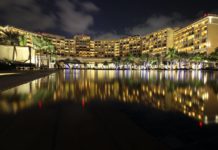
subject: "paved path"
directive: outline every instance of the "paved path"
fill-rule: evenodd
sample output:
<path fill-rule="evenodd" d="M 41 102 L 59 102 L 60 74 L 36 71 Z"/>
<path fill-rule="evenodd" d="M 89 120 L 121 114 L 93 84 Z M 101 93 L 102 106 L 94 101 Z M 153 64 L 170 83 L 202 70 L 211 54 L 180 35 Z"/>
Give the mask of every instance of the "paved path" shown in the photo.
<path fill-rule="evenodd" d="M 36 71 L 10 71 L 6 72 L 0 71 L 0 92 L 16 86 L 26 83 L 31 81 L 48 75 L 56 71 L 54 70 L 40 70 Z"/>

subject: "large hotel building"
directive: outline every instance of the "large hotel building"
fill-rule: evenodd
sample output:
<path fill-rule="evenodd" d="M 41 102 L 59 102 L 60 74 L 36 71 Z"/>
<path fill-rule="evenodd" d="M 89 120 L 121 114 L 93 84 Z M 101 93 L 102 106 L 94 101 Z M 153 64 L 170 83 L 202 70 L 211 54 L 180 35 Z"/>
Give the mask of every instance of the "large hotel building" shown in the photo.
<path fill-rule="evenodd" d="M 7 26 L 3 29 L 20 33 L 27 36 L 27 46 L 33 46 L 32 41 L 32 35 L 40 37 L 45 37 L 50 40 L 56 49 L 56 55 L 71 57 L 103 58 L 122 57 L 128 56 L 130 53 L 134 56 L 139 56 L 146 53 L 154 55 L 158 54 L 162 54 L 166 53 L 169 48 L 174 48 L 180 52 L 195 53 L 202 53 L 206 52 L 208 54 L 214 51 L 218 46 L 218 15 L 210 14 L 190 24 L 181 28 L 167 28 L 142 36 L 132 36 L 124 37 L 120 39 L 104 40 L 93 40 L 90 36 L 86 35 L 76 35 L 72 38 L 68 39 L 64 37 L 45 33 L 36 33 L 30 32 L 20 29 L 13 27 Z"/>
<path fill-rule="evenodd" d="M 210 53 L 214 51 L 218 46 L 218 16 L 216 15 L 209 15 L 189 25 L 175 31 L 174 34 L 174 47 L 180 52 L 205 52 Z"/>

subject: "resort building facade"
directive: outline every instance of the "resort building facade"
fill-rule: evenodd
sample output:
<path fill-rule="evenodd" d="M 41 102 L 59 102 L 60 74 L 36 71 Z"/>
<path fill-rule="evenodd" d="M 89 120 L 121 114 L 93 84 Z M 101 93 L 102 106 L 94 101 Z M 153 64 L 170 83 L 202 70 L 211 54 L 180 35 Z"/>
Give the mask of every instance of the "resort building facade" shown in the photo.
<path fill-rule="evenodd" d="M 167 28 L 165 29 L 151 33 L 142 37 L 142 45 L 141 49 L 142 53 L 152 53 L 153 55 L 158 54 L 165 54 L 168 49 L 173 47 L 174 45 L 173 36 L 174 38 L 174 29 L 170 28 Z"/>
<path fill-rule="evenodd" d="M 189 25 L 175 31 L 174 34 L 174 46 L 179 52 L 198 53 L 206 53 L 208 54 L 214 51 L 218 46 L 218 16 L 216 15 L 209 15 Z"/>
<path fill-rule="evenodd" d="M 120 49 L 119 47 L 120 52 L 120 56 L 122 57 L 129 56 L 127 55 L 132 54 L 134 56 L 140 56 L 142 54 L 141 45 L 142 47 L 141 41 L 141 37 L 139 36 L 129 36 L 131 37 L 121 38 L 119 41 Z"/>
<path fill-rule="evenodd" d="M 100 58 L 110 58 L 120 56 L 120 50 L 119 45 L 120 47 L 119 41 L 115 40 L 95 40 L 97 41 L 93 41 L 94 45 L 95 57 Z"/>
<path fill-rule="evenodd" d="M 55 54 L 62 56 L 75 56 L 76 52 L 75 47 L 75 40 L 73 39 L 66 39 L 65 37 L 51 34 L 44 33 L 40 33 L 41 37 L 43 37 L 51 41 L 51 43 L 55 46 L 56 52 L 55 50 Z"/>
<path fill-rule="evenodd" d="M 95 54 L 91 52 L 93 52 L 93 43 L 91 41 L 91 37 L 86 35 L 76 35 L 75 37 L 74 35 L 75 46 L 76 52 L 76 56 L 83 57 L 93 57 L 94 55 Z"/>
<path fill-rule="evenodd" d="M 67 57 L 73 57 L 96 58 L 102 58 L 125 57 L 130 54 L 134 56 L 139 56 L 146 53 L 154 55 L 158 54 L 159 55 L 166 53 L 169 48 L 175 48 L 179 52 L 198 53 L 202 53 L 206 52 L 208 54 L 214 51 L 218 46 L 218 16 L 216 15 L 210 14 L 184 27 L 180 28 L 167 28 L 142 36 L 130 36 L 119 39 L 105 40 L 93 40 L 90 36 L 86 35 L 76 35 L 72 38 L 66 38 L 62 36 L 55 35 L 44 33 L 36 33 L 23 30 L 18 28 L 7 26 L 2 28 L 6 30 L 13 32 L 18 32 L 19 34 L 26 35 L 27 41 L 27 46 L 33 48 L 33 41 L 32 36 L 43 37 L 50 40 L 56 49 L 55 54 L 60 56 Z"/>

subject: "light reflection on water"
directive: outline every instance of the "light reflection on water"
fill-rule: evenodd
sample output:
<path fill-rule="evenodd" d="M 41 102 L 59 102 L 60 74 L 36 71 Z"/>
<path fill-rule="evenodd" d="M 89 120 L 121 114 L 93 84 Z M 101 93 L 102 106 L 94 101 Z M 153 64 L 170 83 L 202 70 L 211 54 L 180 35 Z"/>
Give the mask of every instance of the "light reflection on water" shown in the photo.
<path fill-rule="evenodd" d="M 81 102 L 82 105 L 89 101 L 96 100 L 117 100 L 124 103 L 138 103 L 151 106 L 158 109 L 166 111 L 174 111 L 179 112 L 203 122 L 206 124 L 211 123 L 218 123 L 218 80 L 217 82 L 218 72 L 187 71 L 108 71 L 100 70 L 102 71 L 88 70 L 87 71 L 81 70 L 65 70 L 51 75 L 22 85 L 5 91 L 0 94 L 0 111 L 3 113 L 16 113 L 20 111 L 36 105 L 40 108 L 46 103 L 56 103 L 69 100 Z"/>

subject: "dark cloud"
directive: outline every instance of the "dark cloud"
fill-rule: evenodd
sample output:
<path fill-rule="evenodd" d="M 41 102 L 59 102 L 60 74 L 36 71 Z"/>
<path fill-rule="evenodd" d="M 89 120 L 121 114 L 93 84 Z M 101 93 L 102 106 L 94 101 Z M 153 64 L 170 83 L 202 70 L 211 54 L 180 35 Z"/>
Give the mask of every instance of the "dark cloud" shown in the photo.
<path fill-rule="evenodd" d="M 41 30 L 50 28 L 54 27 L 54 16 L 51 14 L 44 14 L 38 4 L 33 0 L 9 0 L 5 1 L 0 1 L 0 9 L 2 12 L 1 19 L 8 23 L 6 24 L 22 27 L 26 29 L 37 30 Z"/>
<path fill-rule="evenodd" d="M 132 35 L 144 35 L 152 32 L 155 31 L 165 28 L 170 27 L 180 27 L 186 24 L 191 21 L 182 18 L 182 16 L 181 15 L 177 13 L 173 13 L 173 14 L 169 16 L 159 15 L 153 15 L 147 19 L 146 20 L 144 23 L 137 25 L 131 28 L 127 28 L 126 31 L 128 33 Z"/>
<path fill-rule="evenodd" d="M 82 7 L 88 12 L 94 12 L 99 11 L 99 8 L 94 4 L 90 2 L 84 2 L 80 4 L 82 5 Z"/>
<path fill-rule="evenodd" d="M 117 33 L 116 31 L 103 33 L 104 34 L 100 34 L 97 36 L 95 36 L 95 39 L 116 39 L 129 35 L 145 35 L 149 33 L 169 27 L 181 27 L 187 24 L 192 21 L 185 19 L 178 13 L 173 13 L 173 14 L 169 16 L 163 15 L 155 15 L 157 14 L 152 15 L 147 19 L 145 19 L 144 23 L 128 28 L 127 27 L 122 35 Z M 184 21 L 181 21 L 182 20 Z"/>
<path fill-rule="evenodd" d="M 94 24 L 94 19 L 91 12 L 96 12 L 100 10 L 96 5 L 92 3 L 87 1 L 83 2 L 66 0 L 57 0 L 55 3 L 55 7 L 59 10 L 55 11 L 49 11 L 47 12 L 43 11 L 42 6 L 35 0 L 0 0 L 0 9 L 3 15 L 1 15 L 0 21 L 6 22 L 7 24 L 12 25 L 31 30 L 45 30 L 54 28 L 58 28 L 60 30 L 73 34 L 78 33 L 82 33 L 88 31 L 90 26 Z M 82 8 L 77 10 L 77 7 Z"/>
<path fill-rule="evenodd" d="M 11 25 L 34 31 L 41 31 L 54 33 L 72 37 L 72 34 L 78 34 L 82 33 L 89 34 L 96 37 L 101 37 L 106 39 L 120 37 L 120 35 L 142 35 L 167 27 L 180 26 L 196 19 L 203 15 L 201 14 L 213 12 L 218 13 L 217 8 L 218 0 L 197 1 L 188 1 L 188 5 L 184 1 L 166 0 L 154 0 L 150 1 L 134 0 L 57 0 L 0 0 L 0 25 Z"/>
<path fill-rule="evenodd" d="M 89 13 L 86 13 L 86 11 L 93 12 L 95 12 L 99 10 L 99 8 L 92 3 L 90 2 L 83 3 L 79 3 L 80 6 L 82 6 L 82 9 L 80 10 L 76 9 L 76 5 L 78 5 L 78 1 L 77 3 L 72 3 L 71 1 L 67 0 L 63 0 L 61 1 L 57 1 L 57 7 L 59 8 L 59 12 L 58 15 L 61 27 L 63 30 L 63 31 L 74 34 L 76 33 L 80 33 L 87 32 L 90 26 L 93 25 L 94 21 L 94 20 L 93 16 Z"/>

